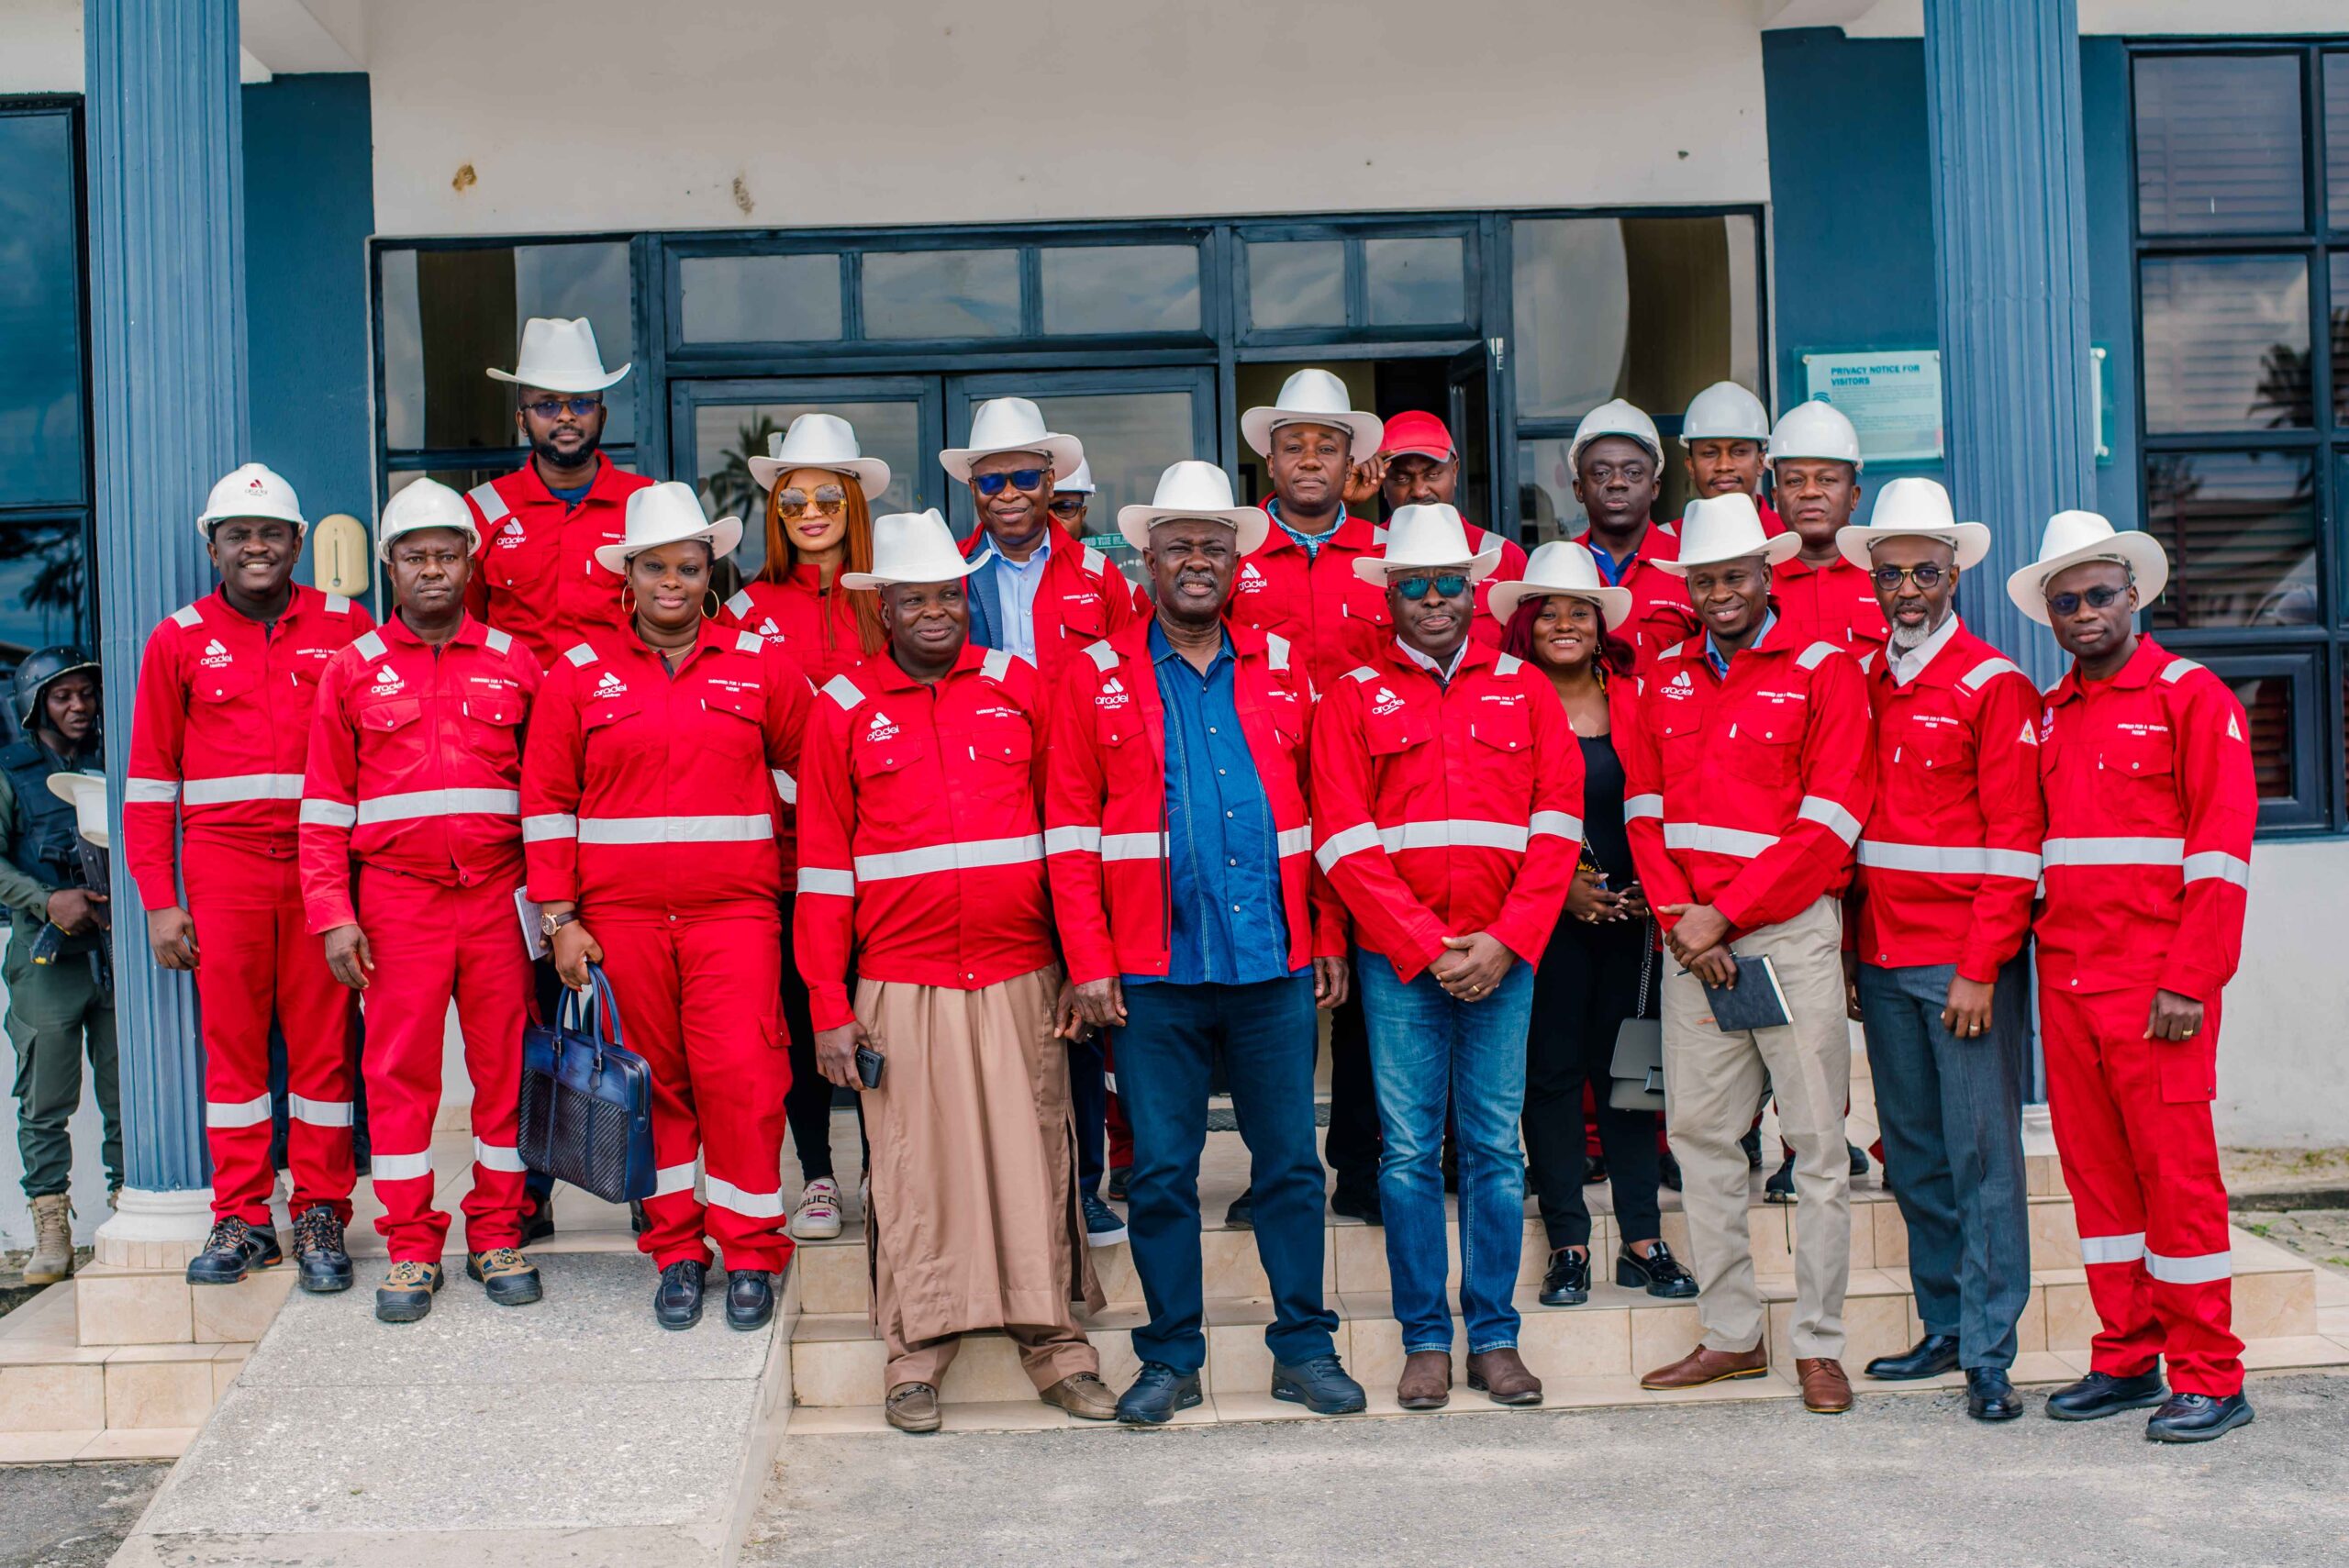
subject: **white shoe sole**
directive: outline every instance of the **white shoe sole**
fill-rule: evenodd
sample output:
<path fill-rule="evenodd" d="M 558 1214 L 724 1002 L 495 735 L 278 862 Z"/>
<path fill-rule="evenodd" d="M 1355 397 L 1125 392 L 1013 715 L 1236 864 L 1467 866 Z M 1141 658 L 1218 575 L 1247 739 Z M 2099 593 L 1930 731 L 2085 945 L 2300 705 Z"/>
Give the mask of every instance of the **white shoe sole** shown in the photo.
<path fill-rule="evenodd" d="M 1113 1231 L 1087 1232 L 1086 1240 L 1089 1247 L 1097 1249 L 1110 1247 L 1125 1241 L 1129 1239 L 1128 1228 L 1120 1227 Z"/>

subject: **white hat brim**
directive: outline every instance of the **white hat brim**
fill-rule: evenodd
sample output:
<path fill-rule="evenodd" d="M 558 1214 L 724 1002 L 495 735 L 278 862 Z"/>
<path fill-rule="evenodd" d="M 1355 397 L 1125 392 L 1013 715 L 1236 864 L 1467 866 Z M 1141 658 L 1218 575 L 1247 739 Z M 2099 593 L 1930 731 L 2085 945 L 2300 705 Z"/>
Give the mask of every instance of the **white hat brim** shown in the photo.
<path fill-rule="evenodd" d="M 1466 560 L 1427 562 L 1391 562 L 1385 556 L 1357 556 L 1352 564 L 1357 577 L 1366 583 L 1384 589 L 1392 575 L 1404 573 L 1438 572 L 1458 569 L 1466 572 L 1471 585 L 1483 582 L 1497 568 L 1503 554 L 1501 544 L 1497 543 Z"/>
<path fill-rule="evenodd" d="M 2099 560 L 2117 561 L 2131 568 L 2142 608 L 2150 607 L 2165 589 L 2170 565 L 2162 546 L 2147 533 L 2134 529 L 2119 531 L 2110 538 L 2050 559 L 2035 562 L 2009 575 L 2007 585 L 2010 599 L 2028 617 L 2042 625 L 2053 626 L 2043 590 L 2048 580 L 2074 566 Z"/>
<path fill-rule="evenodd" d="M 1865 571 L 1873 568 L 1870 551 L 1874 544 L 1892 538 L 1911 537 L 1932 539 L 1949 544 L 1955 553 L 1955 565 L 1962 571 L 1973 569 L 1987 558 L 1991 543 L 1991 530 L 1980 522 L 1961 522 L 1947 528 L 1884 528 L 1849 524 L 1837 532 L 1837 545 L 1844 560 Z"/>
<path fill-rule="evenodd" d="M 1696 560 L 1685 559 L 1675 561 L 1653 560 L 1649 563 L 1668 574 L 1683 577 L 1698 566 L 1718 564 L 1723 562 L 1759 555 L 1774 566 L 1790 559 L 1799 552 L 1803 540 L 1790 528 L 1786 532 L 1763 539 L 1756 548 L 1739 550 L 1733 554 Z"/>
<path fill-rule="evenodd" d="M 1268 538 L 1270 524 L 1267 515 L 1258 507 L 1215 508 L 1167 506 L 1136 503 L 1120 508 L 1117 519 L 1119 532 L 1129 545 L 1138 550 L 1148 550 L 1150 530 L 1162 522 L 1188 519 L 1227 522 L 1236 529 L 1238 552 L 1242 558 L 1254 552 Z"/>
<path fill-rule="evenodd" d="M 974 559 L 963 560 L 960 570 L 941 574 L 924 574 L 917 578 L 875 573 L 843 573 L 836 579 L 840 585 L 850 590 L 873 591 L 888 585 L 926 584 L 962 580 L 976 573 L 993 558 L 993 550 L 983 551 Z"/>
<path fill-rule="evenodd" d="M 863 458 L 828 462 L 804 461 L 755 456 L 748 459 L 748 467 L 754 483 L 763 490 L 771 491 L 784 474 L 802 468 L 839 473 L 856 481 L 869 503 L 887 489 L 893 473 L 885 460 Z"/>
<path fill-rule="evenodd" d="M 627 540 L 597 547 L 593 553 L 597 562 L 612 573 L 625 575 L 628 561 L 642 551 L 677 543 L 703 540 L 708 543 L 714 560 L 731 555 L 741 540 L 743 526 L 740 518 L 729 516 L 666 538 L 631 542 Z"/>
<path fill-rule="evenodd" d="M 1252 449 L 1261 456 L 1268 456 L 1273 432 L 1285 424 L 1309 424 L 1347 430 L 1350 440 L 1350 462 L 1361 462 L 1377 454 L 1384 431 L 1384 421 L 1375 415 L 1353 410 L 1343 413 L 1308 413 L 1268 405 L 1245 410 L 1241 418 L 1241 431 Z"/>
<path fill-rule="evenodd" d="M 1035 452 L 1044 455 L 1056 476 L 1073 473 L 1085 459 L 1081 439 L 1070 435 L 1048 432 L 1035 439 L 989 447 L 943 450 L 938 457 L 942 468 L 955 480 L 969 483 L 974 462 L 991 456 L 1010 453 Z"/>
<path fill-rule="evenodd" d="M 1487 597 L 1487 609 L 1492 617 L 1505 626 L 1528 599 L 1554 596 L 1572 596 L 1589 600 L 1598 606 L 1607 630 L 1615 631 L 1631 617 L 1636 603 L 1632 592 L 1620 587 L 1574 588 L 1521 580 L 1494 584 Z"/>
<path fill-rule="evenodd" d="M 518 385 L 526 385 L 554 393 L 578 395 L 602 392 L 618 384 L 629 374 L 632 367 L 631 361 L 597 378 L 585 378 L 573 382 L 558 375 L 551 378 L 537 375 L 526 375 L 492 367 L 485 372 L 491 378 Z"/>

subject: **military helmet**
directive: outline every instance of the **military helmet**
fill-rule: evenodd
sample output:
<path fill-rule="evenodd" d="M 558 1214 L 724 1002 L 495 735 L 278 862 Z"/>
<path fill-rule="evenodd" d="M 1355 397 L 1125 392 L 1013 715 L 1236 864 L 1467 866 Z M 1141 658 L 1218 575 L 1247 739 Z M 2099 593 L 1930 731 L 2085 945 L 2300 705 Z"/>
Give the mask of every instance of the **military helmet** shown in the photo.
<path fill-rule="evenodd" d="M 58 645 L 34 651 L 18 664 L 13 677 L 13 693 L 17 720 L 28 734 L 34 728 L 43 694 L 49 685 L 65 674 L 83 670 L 95 672 L 99 667 L 96 660 L 76 645 Z"/>

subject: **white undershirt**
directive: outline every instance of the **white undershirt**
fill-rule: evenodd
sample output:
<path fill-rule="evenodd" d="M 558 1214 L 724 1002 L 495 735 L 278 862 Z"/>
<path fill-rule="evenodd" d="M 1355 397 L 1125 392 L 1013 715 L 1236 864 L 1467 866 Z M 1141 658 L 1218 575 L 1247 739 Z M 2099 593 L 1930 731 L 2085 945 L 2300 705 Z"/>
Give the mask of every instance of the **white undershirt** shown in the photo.
<path fill-rule="evenodd" d="M 1910 651 L 1894 651 L 1887 643 L 1888 669 L 1897 687 L 1904 687 L 1919 676 L 1941 650 L 1954 638 L 1959 628 L 1960 617 L 1953 612 L 1924 641 Z"/>

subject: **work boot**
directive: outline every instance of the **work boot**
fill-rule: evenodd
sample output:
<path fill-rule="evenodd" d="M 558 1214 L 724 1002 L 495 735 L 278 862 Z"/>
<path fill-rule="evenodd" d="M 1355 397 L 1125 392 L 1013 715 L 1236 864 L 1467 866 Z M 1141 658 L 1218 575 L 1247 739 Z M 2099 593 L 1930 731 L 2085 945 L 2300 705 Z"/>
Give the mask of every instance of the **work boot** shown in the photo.
<path fill-rule="evenodd" d="M 2230 1396 L 2221 1396 L 2182 1392 L 2174 1393 L 2147 1421 L 2146 1437 L 2153 1441 L 2181 1443 L 2209 1441 L 2254 1420 L 2254 1412 L 2241 1391 Z"/>
<path fill-rule="evenodd" d="M 655 1321 L 665 1329 L 681 1330 L 692 1328 L 701 1318 L 707 1262 L 703 1260 L 686 1259 L 669 1264 L 661 1271 L 654 1301 Z"/>
<path fill-rule="evenodd" d="M 35 1229 L 35 1246 L 23 1269 L 22 1279 L 27 1285 L 55 1284 L 71 1276 L 76 1264 L 71 1235 L 71 1205 L 67 1194 L 42 1195 L 30 1200 Z"/>
<path fill-rule="evenodd" d="M 1413 1411 L 1441 1409 L 1449 1400 L 1452 1377 L 1452 1357 L 1448 1351 L 1427 1351 L 1408 1352 L 1397 1384 L 1397 1399 L 1401 1408 Z"/>
<path fill-rule="evenodd" d="M 185 1280 L 192 1284 L 236 1284 L 251 1270 L 270 1267 L 284 1260 L 273 1226 L 253 1226 L 239 1218 L 230 1217 L 217 1220 L 203 1249 L 186 1266 Z"/>
<path fill-rule="evenodd" d="M 295 1219 L 293 1229 L 294 1254 L 299 1287 L 309 1294 L 334 1294 L 351 1288 L 355 1272 L 346 1247 L 343 1227 L 331 1207 L 318 1203 L 306 1209 Z"/>
<path fill-rule="evenodd" d="M 1469 1355 L 1466 1365 L 1467 1385 L 1473 1390 L 1485 1393 L 1493 1403 L 1507 1406 L 1538 1406 L 1542 1400 L 1542 1385 L 1539 1378 L 1528 1369 L 1515 1347 L 1506 1347 Z"/>
<path fill-rule="evenodd" d="M 536 1303 L 543 1297 L 540 1272 L 519 1250 L 510 1247 L 504 1247 L 468 1254 L 466 1272 L 469 1278 L 483 1284 L 489 1302 L 501 1306 L 521 1306 Z"/>
<path fill-rule="evenodd" d="M 403 1260 L 393 1263 L 384 1282 L 376 1290 L 374 1313 L 379 1320 L 388 1323 L 409 1323 L 422 1320 L 431 1309 L 433 1295 L 442 1287 L 444 1274 L 440 1264 Z"/>
<path fill-rule="evenodd" d="M 771 1277 L 766 1272 L 758 1270 L 734 1270 L 729 1272 L 725 1306 L 726 1321 L 731 1329 L 751 1331 L 763 1327 L 772 1320 L 774 1308 L 774 1295 Z"/>

